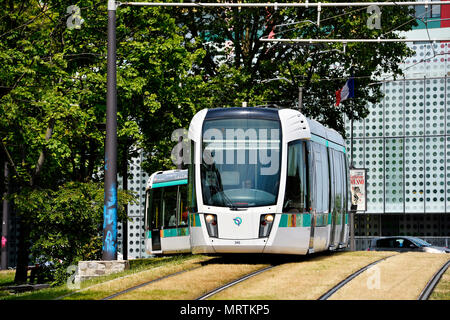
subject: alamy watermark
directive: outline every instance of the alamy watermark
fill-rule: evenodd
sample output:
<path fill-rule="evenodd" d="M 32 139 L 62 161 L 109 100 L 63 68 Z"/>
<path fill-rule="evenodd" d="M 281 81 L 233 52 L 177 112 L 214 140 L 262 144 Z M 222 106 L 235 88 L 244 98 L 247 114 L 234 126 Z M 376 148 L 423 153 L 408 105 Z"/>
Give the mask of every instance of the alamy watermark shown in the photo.
<path fill-rule="evenodd" d="M 366 281 L 366 285 L 369 290 L 378 289 L 382 288 L 381 287 L 381 271 L 379 266 L 375 265 L 367 269 L 368 276 Z"/>
<path fill-rule="evenodd" d="M 368 19 L 366 24 L 368 28 L 372 30 L 375 29 L 381 29 L 381 10 L 379 6 L 375 5 L 372 5 L 367 8 L 367 13 L 370 13 L 371 15 Z"/>
<path fill-rule="evenodd" d="M 69 276 L 66 281 L 67 288 L 71 290 L 80 289 L 80 279 L 78 276 L 78 266 L 76 265 L 71 265 L 66 269 L 66 273 L 70 275 Z"/>
<path fill-rule="evenodd" d="M 80 8 L 76 5 L 71 5 L 67 7 L 66 12 L 70 15 L 66 21 L 67 28 L 71 30 L 74 29 L 81 29 L 81 24 L 83 24 L 85 20 L 81 17 Z"/>
<path fill-rule="evenodd" d="M 246 129 L 238 128 L 229 128 L 223 129 L 212 128 L 205 130 L 202 137 L 201 158 L 203 164 L 208 165 L 217 165 L 228 164 L 226 165 L 241 164 L 258 165 L 261 175 L 272 175 L 278 172 L 280 165 L 280 157 L 281 137 L 279 129 L 251 128 Z M 191 142 L 188 138 L 187 130 L 183 129 L 177 129 L 172 133 L 171 140 L 178 142 L 172 150 L 171 154 L 171 158 L 174 164 L 178 166 L 182 164 L 191 164 L 193 151 Z"/>

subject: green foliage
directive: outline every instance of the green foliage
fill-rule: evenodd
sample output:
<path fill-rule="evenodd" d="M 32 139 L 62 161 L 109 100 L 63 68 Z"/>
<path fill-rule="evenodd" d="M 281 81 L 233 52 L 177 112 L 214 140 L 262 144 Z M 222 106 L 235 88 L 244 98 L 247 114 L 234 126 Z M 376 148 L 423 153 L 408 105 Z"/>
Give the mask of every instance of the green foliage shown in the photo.
<path fill-rule="evenodd" d="M 22 217 L 32 227 L 29 239 L 31 246 L 31 254 L 35 262 L 51 262 L 53 266 L 59 266 L 63 269 L 82 260 L 97 260 L 101 258 L 103 213 L 104 194 L 103 183 L 91 183 L 68 182 L 54 191 L 49 189 L 35 189 L 27 188 L 14 195 L 14 202 Z M 131 203 L 137 203 L 134 193 L 118 190 L 118 220 L 122 221 L 127 218 L 124 206 Z"/>
<path fill-rule="evenodd" d="M 404 6 L 383 7 L 382 30 L 369 30 L 366 25 L 368 14 L 363 9 L 347 8 L 323 8 L 321 28 L 305 21 L 316 21 L 316 8 L 267 8 L 239 9 L 209 8 L 193 9 L 121 6 L 117 11 L 117 75 L 119 164 L 123 175 L 128 161 L 142 149 L 149 156 L 142 166 L 148 173 L 174 167 L 169 155 L 176 141 L 171 141 L 171 133 L 177 128 L 187 128 L 193 115 L 202 108 L 239 106 L 246 100 L 250 106 L 274 103 L 282 107 L 295 107 L 299 85 L 303 87 L 304 113 L 344 132 L 343 112 L 357 119 L 367 116 L 367 102 L 374 103 L 381 98 L 379 85 L 369 86 L 371 76 L 387 72 L 399 75 L 398 63 L 411 53 L 403 43 L 365 44 L 349 44 L 345 55 L 332 49 L 342 50 L 342 44 L 315 46 L 292 46 L 262 42 L 260 38 L 273 30 L 282 38 L 357 38 L 396 37 L 392 31 L 396 25 L 400 31 L 409 30 L 415 23 Z M 0 159 L 10 163 L 12 197 L 33 255 L 71 263 L 81 259 L 96 259 L 100 253 L 103 199 L 102 179 L 104 172 L 105 113 L 106 107 L 107 1 L 87 0 L 12 1 L 4 1 L 0 21 Z M 340 89 L 350 74 L 350 70 L 358 77 L 356 98 L 345 102 L 341 108 L 333 108 L 335 91 Z M 67 7 L 75 4 L 79 7 L 83 23 L 79 29 L 69 29 Z M 130 195 L 119 193 L 120 205 L 131 202 Z M 281 81 L 263 82 L 276 77 L 289 79 L 291 83 Z M 286 27 L 274 26 L 296 22 Z"/>
<path fill-rule="evenodd" d="M 320 39 L 399 38 L 392 30 L 403 31 L 410 30 L 416 23 L 415 19 L 411 18 L 412 10 L 405 6 L 382 7 L 381 28 L 372 30 L 367 27 L 367 7 L 322 7 L 320 27 L 315 24 L 317 20 L 317 8 L 287 8 L 279 7 L 276 11 L 273 7 L 259 8 L 204 8 L 196 10 L 174 9 L 176 20 L 187 27 L 186 42 L 197 39 L 196 48 L 203 48 L 206 53 L 197 70 L 203 74 L 207 85 L 199 92 L 199 97 L 207 97 L 211 107 L 225 106 L 223 107 L 241 106 L 243 101 L 247 101 L 249 106 L 275 104 L 281 107 L 295 108 L 298 100 L 298 86 L 303 87 L 303 113 L 322 122 L 344 134 L 343 113 L 356 119 L 364 118 L 368 114 L 367 105 L 378 101 L 382 98 L 380 86 L 372 83 L 374 78 L 384 73 L 391 73 L 395 76 L 401 75 L 398 65 L 403 59 L 412 53 L 404 43 L 349 43 L 344 54 L 342 43 L 310 45 L 298 45 L 260 41 L 261 37 L 267 37 L 271 31 L 275 32 L 275 38 L 306 39 L 313 38 Z M 356 99 L 345 101 L 339 108 L 334 108 L 335 92 L 341 88 L 352 74 L 356 77 Z M 289 80 L 264 82 L 274 78 L 285 78 Z M 285 0 L 277 3 L 292 2 Z"/>

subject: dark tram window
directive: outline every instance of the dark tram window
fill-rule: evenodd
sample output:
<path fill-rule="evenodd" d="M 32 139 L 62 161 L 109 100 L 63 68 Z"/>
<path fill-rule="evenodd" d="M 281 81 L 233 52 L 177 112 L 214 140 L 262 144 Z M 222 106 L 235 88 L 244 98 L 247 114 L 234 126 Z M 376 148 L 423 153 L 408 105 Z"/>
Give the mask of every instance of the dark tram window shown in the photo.
<path fill-rule="evenodd" d="M 188 186 L 186 185 L 180 185 L 179 188 L 179 199 L 178 204 L 179 202 L 178 214 L 177 225 L 179 226 L 183 226 L 188 224 Z"/>
<path fill-rule="evenodd" d="M 345 213 L 347 209 L 348 201 L 348 188 L 347 184 L 348 178 L 348 173 L 346 168 L 346 164 L 345 153 L 330 149 L 330 159 L 331 181 L 332 181 L 331 190 L 332 195 L 331 196 L 332 201 L 331 208 L 335 212 L 339 214 Z"/>
<path fill-rule="evenodd" d="M 307 191 L 307 182 L 306 159 L 305 141 L 295 141 L 288 144 L 288 161 L 286 185 L 286 189 L 283 210 L 285 212 L 295 212 L 297 213 L 306 211 Z"/>
<path fill-rule="evenodd" d="M 188 172 L 188 197 L 189 201 L 188 208 L 189 212 L 194 213 L 198 212 L 197 205 L 196 196 L 195 175 L 195 149 L 196 145 L 193 140 L 192 142 L 191 140 L 191 161 L 189 165 Z"/>
<path fill-rule="evenodd" d="M 335 154 L 333 149 L 330 148 L 328 149 L 329 153 L 329 163 L 330 183 L 330 193 L 329 197 L 330 199 L 330 203 L 329 212 L 334 212 L 336 208 L 335 202 L 336 198 L 336 191 L 335 193 L 336 185 L 336 175 L 334 163 Z"/>
<path fill-rule="evenodd" d="M 312 209 L 318 212 L 328 212 L 329 204 L 329 183 L 328 160 L 327 150 L 326 146 L 320 144 L 315 142 L 310 142 L 306 145 L 308 146 L 310 175 L 310 189 L 312 205 Z"/>
<path fill-rule="evenodd" d="M 149 198 L 148 213 L 150 220 L 150 227 L 154 229 L 155 228 L 168 228 L 177 226 L 177 199 L 179 199 L 178 192 L 178 186 L 171 186 L 173 187 L 154 188 L 149 191 Z"/>

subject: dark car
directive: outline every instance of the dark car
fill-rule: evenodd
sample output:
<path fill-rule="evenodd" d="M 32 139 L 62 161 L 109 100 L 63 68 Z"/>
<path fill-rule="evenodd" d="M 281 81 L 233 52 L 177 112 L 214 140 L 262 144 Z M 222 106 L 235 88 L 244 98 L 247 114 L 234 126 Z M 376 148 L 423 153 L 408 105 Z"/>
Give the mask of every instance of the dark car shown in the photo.
<path fill-rule="evenodd" d="M 372 239 L 369 248 L 366 250 L 371 251 L 384 251 L 413 252 L 418 252 L 441 253 L 450 253 L 450 249 L 445 247 L 440 247 L 434 246 L 427 242 L 419 238 L 414 237 L 402 236 L 396 236 L 394 237 L 387 237 Z"/>

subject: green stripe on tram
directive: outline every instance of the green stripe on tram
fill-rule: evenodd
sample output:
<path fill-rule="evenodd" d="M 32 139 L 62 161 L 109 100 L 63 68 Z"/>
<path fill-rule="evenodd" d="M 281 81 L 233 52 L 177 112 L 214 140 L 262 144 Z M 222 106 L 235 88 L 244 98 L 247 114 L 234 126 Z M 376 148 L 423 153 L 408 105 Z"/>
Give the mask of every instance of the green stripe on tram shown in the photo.
<path fill-rule="evenodd" d="M 311 226 L 311 214 L 282 214 L 280 220 L 279 227 L 307 227 Z"/>
<path fill-rule="evenodd" d="M 165 238 L 170 237 L 187 236 L 189 235 L 189 231 L 188 227 L 183 227 L 179 228 L 163 229 L 163 237 Z"/>
<path fill-rule="evenodd" d="M 346 151 L 345 147 L 337 144 L 333 142 L 327 140 L 319 136 L 312 134 L 311 135 L 311 141 L 313 141 L 326 146 L 327 147 L 334 149 L 338 151 L 346 153 Z"/>
<path fill-rule="evenodd" d="M 177 180 L 165 182 L 159 183 L 154 183 L 152 186 L 152 188 L 165 187 L 169 186 L 180 185 L 187 184 L 188 182 L 187 178 L 182 180 Z"/>

